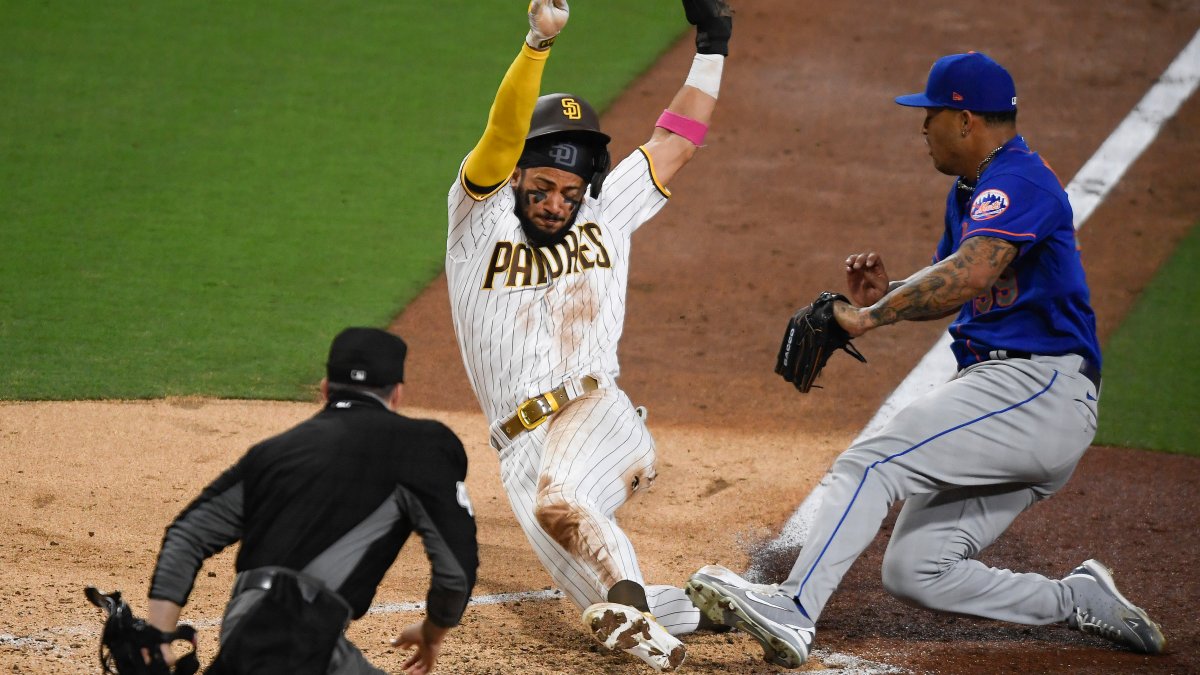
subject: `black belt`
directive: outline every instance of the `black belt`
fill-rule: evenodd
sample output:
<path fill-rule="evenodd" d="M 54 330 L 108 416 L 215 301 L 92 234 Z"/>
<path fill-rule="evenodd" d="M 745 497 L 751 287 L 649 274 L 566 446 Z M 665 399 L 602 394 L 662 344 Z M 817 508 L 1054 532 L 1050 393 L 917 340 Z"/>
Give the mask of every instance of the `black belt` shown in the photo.
<path fill-rule="evenodd" d="M 258 568 L 239 573 L 236 578 L 232 591 L 234 596 L 248 589 L 269 590 L 274 584 L 276 579 L 283 571 L 278 568 Z"/>
<path fill-rule="evenodd" d="M 319 595 L 324 595 L 334 600 L 349 612 L 351 608 L 346 600 L 318 579 L 309 575 L 284 567 L 269 566 L 244 571 L 238 574 L 234 583 L 231 595 L 236 596 L 245 591 L 253 589 L 266 591 L 271 589 L 282 577 L 287 577 L 296 581 L 304 597 L 311 599 Z"/>
<path fill-rule="evenodd" d="M 1082 358 L 1078 373 L 1083 375 L 1092 382 L 1098 392 L 1101 384 L 1101 374 L 1100 369 L 1086 358 Z M 1013 358 L 1026 359 L 1031 359 L 1034 355 L 1028 351 L 1010 350 L 996 350 L 988 353 L 990 358 L 984 360 Z"/>

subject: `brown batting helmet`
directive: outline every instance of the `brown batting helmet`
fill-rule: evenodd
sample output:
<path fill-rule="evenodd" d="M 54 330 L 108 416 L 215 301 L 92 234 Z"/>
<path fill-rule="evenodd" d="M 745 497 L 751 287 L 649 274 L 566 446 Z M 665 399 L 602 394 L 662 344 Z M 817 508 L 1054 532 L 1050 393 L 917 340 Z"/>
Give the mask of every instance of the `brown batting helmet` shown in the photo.
<path fill-rule="evenodd" d="M 584 177 L 590 186 L 592 198 L 598 197 L 605 177 L 610 167 L 611 161 L 607 148 L 610 137 L 600 131 L 599 116 L 583 98 L 568 93 L 554 93 L 539 97 L 532 114 L 530 130 L 526 137 L 526 149 L 531 150 L 533 145 L 542 146 L 547 141 L 560 138 L 584 145 L 590 149 L 590 169 Z M 535 139 L 539 143 L 531 144 Z"/>

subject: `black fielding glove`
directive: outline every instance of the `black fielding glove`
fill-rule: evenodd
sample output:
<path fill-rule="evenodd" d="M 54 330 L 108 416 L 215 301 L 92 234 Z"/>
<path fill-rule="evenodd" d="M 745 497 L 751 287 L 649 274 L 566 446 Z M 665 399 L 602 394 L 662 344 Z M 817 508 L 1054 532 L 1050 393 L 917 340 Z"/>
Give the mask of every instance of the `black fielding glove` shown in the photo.
<path fill-rule="evenodd" d="M 826 291 L 820 294 L 813 303 L 800 309 L 791 317 L 786 328 L 777 358 L 775 373 L 781 376 L 801 393 L 808 393 L 834 351 L 840 349 L 862 362 L 867 361 L 851 343 L 849 334 L 837 323 L 832 306 L 838 301 L 849 302 L 845 296 Z"/>
<path fill-rule="evenodd" d="M 733 12 L 725 0 L 682 0 L 688 22 L 696 27 L 696 41 L 697 53 L 728 55 L 728 43 L 731 37 Z"/>
<path fill-rule="evenodd" d="M 134 614 L 128 604 L 123 600 L 119 591 L 107 594 L 99 592 L 95 587 L 87 586 L 84 593 L 90 602 L 105 611 L 106 617 L 101 634 L 101 643 L 99 654 L 103 673 L 113 675 L 193 675 L 199 671 L 199 662 L 196 650 L 196 634 L 193 626 L 181 624 L 171 633 L 162 632 Z M 177 660 L 174 666 L 168 666 L 161 651 L 161 645 L 178 640 L 188 641 L 191 645 L 191 651 Z M 149 655 L 149 663 L 143 655 L 143 651 Z"/>

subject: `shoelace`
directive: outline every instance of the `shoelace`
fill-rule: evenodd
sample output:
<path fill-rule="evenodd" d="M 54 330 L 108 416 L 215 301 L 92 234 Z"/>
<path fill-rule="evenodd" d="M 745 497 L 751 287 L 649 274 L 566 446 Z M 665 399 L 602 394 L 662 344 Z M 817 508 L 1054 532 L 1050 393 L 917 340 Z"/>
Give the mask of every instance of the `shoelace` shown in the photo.
<path fill-rule="evenodd" d="M 1121 630 L 1115 626 L 1106 622 L 1089 612 L 1077 607 L 1075 611 L 1076 617 L 1076 622 L 1082 632 L 1097 635 L 1112 640 L 1123 640 L 1124 636 Z"/>

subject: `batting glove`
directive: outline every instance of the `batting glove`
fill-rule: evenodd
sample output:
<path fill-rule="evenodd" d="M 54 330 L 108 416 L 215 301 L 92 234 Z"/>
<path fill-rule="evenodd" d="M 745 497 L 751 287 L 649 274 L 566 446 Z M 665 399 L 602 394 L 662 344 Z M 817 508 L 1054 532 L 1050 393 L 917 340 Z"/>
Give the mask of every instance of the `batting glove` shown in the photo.
<path fill-rule="evenodd" d="M 696 27 L 696 41 L 697 53 L 728 55 L 728 43 L 731 37 L 733 12 L 725 0 L 682 0 L 687 20 Z"/>
<path fill-rule="evenodd" d="M 567 0 L 531 0 L 528 9 L 528 14 L 530 30 L 526 38 L 527 43 L 532 49 L 541 50 L 549 48 L 554 42 L 558 34 L 567 23 L 569 12 Z"/>

